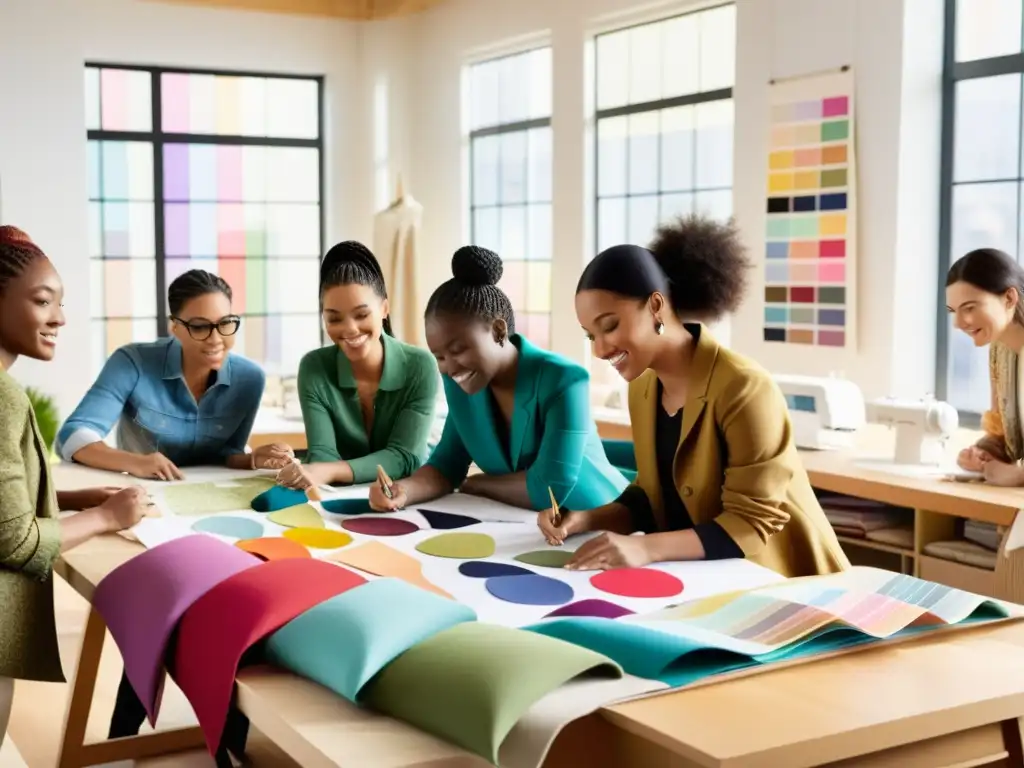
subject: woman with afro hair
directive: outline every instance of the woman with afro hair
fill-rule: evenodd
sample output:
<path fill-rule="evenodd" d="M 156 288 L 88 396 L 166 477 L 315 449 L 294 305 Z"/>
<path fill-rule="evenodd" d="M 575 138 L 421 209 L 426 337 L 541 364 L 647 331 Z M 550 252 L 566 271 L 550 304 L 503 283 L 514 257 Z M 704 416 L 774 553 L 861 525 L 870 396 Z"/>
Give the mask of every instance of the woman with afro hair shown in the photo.
<path fill-rule="evenodd" d="M 440 370 L 449 411 L 439 443 L 425 466 L 391 489 L 393 498 L 387 498 L 379 487 L 371 486 L 370 505 L 378 510 L 392 510 L 449 494 L 455 489 L 533 511 L 550 506 L 550 493 L 567 509 L 585 509 L 613 501 L 627 485 L 625 478 L 608 461 L 589 410 L 589 374 L 583 367 L 554 353 L 537 348 L 515 332 L 515 318 L 508 296 L 496 286 L 503 272 L 499 255 L 478 246 L 461 247 L 452 258 L 453 277 L 438 287 L 426 306 L 426 338 Z M 469 476 L 472 463 L 482 471 Z"/>
<path fill-rule="evenodd" d="M 547 509 L 539 513 L 538 524 L 550 544 L 559 545 L 576 533 L 604 531 L 578 548 L 566 567 L 585 570 L 643 566 L 651 562 L 747 558 L 790 578 L 841 571 L 850 566 L 815 496 L 794 444 L 786 402 L 769 373 L 753 362 L 719 345 L 703 325 L 735 310 L 742 299 L 750 266 L 735 226 L 692 214 L 660 228 L 650 249 L 629 245 L 614 246 L 600 253 L 583 272 L 576 291 L 576 314 L 593 346 L 594 355 L 609 362 L 629 384 L 629 407 L 638 472 L 636 479 L 614 502 L 593 509 L 563 513 L 559 521 Z"/>

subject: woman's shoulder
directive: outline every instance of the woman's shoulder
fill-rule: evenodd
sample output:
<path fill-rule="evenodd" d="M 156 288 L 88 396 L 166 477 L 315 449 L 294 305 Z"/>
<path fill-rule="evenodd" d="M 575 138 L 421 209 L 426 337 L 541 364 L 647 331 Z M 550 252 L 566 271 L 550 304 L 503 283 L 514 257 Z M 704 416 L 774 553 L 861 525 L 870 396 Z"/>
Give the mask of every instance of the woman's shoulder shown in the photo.
<path fill-rule="evenodd" d="M 262 385 L 265 382 L 266 376 L 264 369 L 257 363 L 249 358 L 241 354 L 232 352 L 229 358 L 231 362 L 231 377 L 233 381 L 240 381 L 243 383 L 253 383 Z"/>
<path fill-rule="evenodd" d="M 747 399 L 753 396 L 777 395 L 781 398 L 781 393 L 769 371 L 753 359 L 721 346 L 708 385 L 708 399 L 730 401 L 738 398 Z"/>
<path fill-rule="evenodd" d="M 4 369 L 0 367 L 0 410 L 4 415 L 6 420 L 27 412 L 31 406 L 27 393 L 20 383 Z"/>
<path fill-rule="evenodd" d="M 436 374 L 436 362 L 432 353 L 428 350 L 422 347 L 400 340 L 392 337 L 391 341 L 405 356 L 406 364 L 420 371 L 426 370 Z"/>

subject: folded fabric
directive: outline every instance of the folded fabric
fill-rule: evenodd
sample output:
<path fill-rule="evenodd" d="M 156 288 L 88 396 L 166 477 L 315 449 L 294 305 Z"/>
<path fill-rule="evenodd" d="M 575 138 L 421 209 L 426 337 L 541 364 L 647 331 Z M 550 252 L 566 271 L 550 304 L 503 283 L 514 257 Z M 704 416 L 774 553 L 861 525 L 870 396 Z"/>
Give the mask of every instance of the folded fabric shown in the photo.
<path fill-rule="evenodd" d="M 308 610 L 277 631 L 267 640 L 266 653 L 269 662 L 320 684 L 352 702 L 356 702 L 360 691 L 369 680 L 396 657 L 417 644 L 455 625 L 476 620 L 476 613 L 467 606 L 431 593 L 395 578 L 382 578 L 341 594 Z"/>
<path fill-rule="evenodd" d="M 186 611 L 180 622 L 171 675 L 193 707 L 211 754 L 215 754 L 219 747 L 231 699 L 235 676 L 242 656 L 252 645 L 309 609 L 347 590 L 366 583 L 364 578 L 345 568 L 318 559 L 281 559 L 260 563 L 223 581 L 207 592 Z"/>
<path fill-rule="evenodd" d="M 307 497 L 304 491 L 276 485 L 251 499 L 250 505 L 253 510 L 260 512 L 272 512 L 282 509 L 306 503 Z"/>
<path fill-rule="evenodd" d="M 964 521 L 964 539 L 973 542 L 993 551 L 998 551 L 1005 531 L 1004 527 L 989 523 L 969 519 Z"/>
<path fill-rule="evenodd" d="M 123 657 L 126 676 L 144 706 L 151 724 L 156 724 L 164 681 L 164 656 L 168 641 L 183 614 L 201 597 L 228 578 L 259 565 L 260 560 L 241 549 L 207 535 L 188 535 L 148 549 L 112 571 L 96 586 L 92 604 L 103 618 Z"/>
<path fill-rule="evenodd" d="M 997 553 L 973 542 L 961 540 L 940 542 L 933 542 L 925 546 L 924 553 L 930 556 L 988 570 L 995 570 L 997 558 Z"/>
<path fill-rule="evenodd" d="M 912 549 L 914 540 L 914 531 L 912 527 L 895 527 L 893 528 L 885 528 L 869 531 L 865 534 L 867 539 L 892 546 L 907 549 Z"/>
<path fill-rule="evenodd" d="M 384 668 L 364 689 L 363 700 L 376 710 L 409 723 L 497 763 L 500 745 L 521 716 L 536 702 L 566 682 L 586 672 L 617 678 L 623 675 L 620 666 L 606 657 L 585 648 L 534 633 L 486 623 L 469 622 L 456 625 L 415 645 Z"/>

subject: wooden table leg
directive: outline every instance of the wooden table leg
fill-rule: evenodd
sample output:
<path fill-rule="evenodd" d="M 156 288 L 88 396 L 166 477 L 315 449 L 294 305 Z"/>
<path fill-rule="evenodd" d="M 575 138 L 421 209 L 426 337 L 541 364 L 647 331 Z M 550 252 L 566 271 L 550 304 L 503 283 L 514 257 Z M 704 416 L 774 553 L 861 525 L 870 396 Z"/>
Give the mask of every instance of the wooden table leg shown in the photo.
<path fill-rule="evenodd" d="M 205 743 L 201 729 L 194 727 L 155 732 L 151 734 L 91 743 L 85 743 L 86 730 L 93 700 L 96 680 L 106 634 L 106 626 L 98 612 L 92 607 L 87 620 L 81 650 L 68 704 L 63 736 L 57 768 L 84 768 L 122 760 L 137 759 L 204 747 Z"/>

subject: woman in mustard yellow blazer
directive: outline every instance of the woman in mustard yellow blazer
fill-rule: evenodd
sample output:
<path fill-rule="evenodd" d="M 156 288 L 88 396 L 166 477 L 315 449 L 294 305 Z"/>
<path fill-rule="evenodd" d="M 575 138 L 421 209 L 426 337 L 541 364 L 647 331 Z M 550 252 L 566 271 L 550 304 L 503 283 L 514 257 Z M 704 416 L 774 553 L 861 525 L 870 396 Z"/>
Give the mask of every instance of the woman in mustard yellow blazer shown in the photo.
<path fill-rule="evenodd" d="M 661 228 L 650 250 L 632 245 L 615 246 L 599 254 L 586 268 L 577 286 L 576 312 L 597 357 L 609 361 L 629 383 L 629 406 L 639 475 L 615 502 L 589 511 L 563 513 L 557 527 L 549 509 L 539 513 L 538 524 L 551 545 L 560 545 L 572 534 L 597 530 L 606 532 L 580 546 L 566 567 L 582 570 L 634 567 L 657 561 L 747 558 L 789 577 L 831 573 L 850 566 L 815 496 L 798 455 L 784 398 L 768 373 L 754 363 L 720 346 L 699 321 L 710 321 L 734 310 L 741 300 L 749 265 L 735 227 L 695 215 Z"/>

